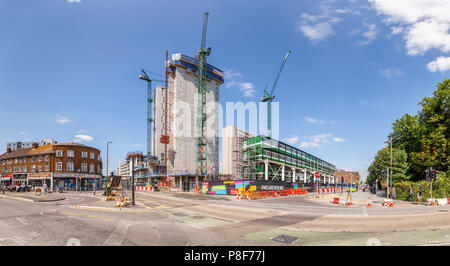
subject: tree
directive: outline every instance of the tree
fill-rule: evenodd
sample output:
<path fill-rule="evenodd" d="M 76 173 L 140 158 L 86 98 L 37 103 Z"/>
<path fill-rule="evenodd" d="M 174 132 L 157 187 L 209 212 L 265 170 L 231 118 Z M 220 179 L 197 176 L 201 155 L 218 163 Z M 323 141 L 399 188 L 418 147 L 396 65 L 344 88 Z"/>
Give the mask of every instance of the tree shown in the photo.
<path fill-rule="evenodd" d="M 368 169 L 368 173 L 367 182 L 372 185 L 377 179 L 380 184 L 382 181 L 382 175 L 381 171 L 390 167 L 390 147 L 385 147 L 378 152 Z M 407 153 L 402 149 L 393 148 L 392 153 L 392 178 L 393 182 L 396 182 L 408 180 L 412 177 L 408 173 L 409 165 L 407 161 Z"/>

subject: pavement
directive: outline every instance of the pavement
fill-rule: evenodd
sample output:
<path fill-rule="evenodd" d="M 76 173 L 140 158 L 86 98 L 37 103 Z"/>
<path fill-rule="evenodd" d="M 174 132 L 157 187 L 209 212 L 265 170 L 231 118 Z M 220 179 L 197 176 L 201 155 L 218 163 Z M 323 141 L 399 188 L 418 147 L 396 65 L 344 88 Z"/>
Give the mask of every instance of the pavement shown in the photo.
<path fill-rule="evenodd" d="M 408 203 L 390 208 L 381 206 L 382 198 L 374 198 L 372 202 L 381 201 L 369 209 L 365 204 L 369 194 L 364 192 L 353 193 L 352 198 L 359 203 L 351 206 L 339 206 L 322 199 L 315 199 L 307 195 L 303 195 L 248 201 L 236 200 L 236 197 L 207 195 L 194 193 L 154 192 L 136 192 L 136 206 L 127 208 L 115 208 L 116 201 L 108 201 L 98 191 L 95 195 L 91 192 L 50 193 L 46 197 L 50 199 L 63 195 L 64 199 L 57 201 L 36 202 L 33 193 L 10 193 L 0 194 L 0 245 L 62 245 L 78 243 L 82 245 L 130 246 L 137 245 L 181 246 L 212 245 L 254 246 L 263 245 L 271 246 L 286 245 L 447 245 L 450 241 L 450 215 L 448 206 L 419 206 Z M 279 242 L 280 239 L 292 239 L 289 243 Z"/>

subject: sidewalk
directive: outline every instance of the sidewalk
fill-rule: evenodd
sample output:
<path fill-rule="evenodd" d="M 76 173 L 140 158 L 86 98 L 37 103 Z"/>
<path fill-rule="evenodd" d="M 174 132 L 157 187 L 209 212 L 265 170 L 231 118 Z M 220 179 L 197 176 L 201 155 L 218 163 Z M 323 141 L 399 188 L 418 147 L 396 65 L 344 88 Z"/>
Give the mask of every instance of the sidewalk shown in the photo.
<path fill-rule="evenodd" d="M 38 196 L 33 192 L 5 192 L 4 194 L 0 192 L 0 197 L 9 198 L 19 199 L 32 202 L 43 202 L 56 201 L 60 201 L 65 199 L 64 193 L 54 193 L 56 192 L 51 193 L 47 193 L 46 195 L 42 192 L 40 196 Z"/>

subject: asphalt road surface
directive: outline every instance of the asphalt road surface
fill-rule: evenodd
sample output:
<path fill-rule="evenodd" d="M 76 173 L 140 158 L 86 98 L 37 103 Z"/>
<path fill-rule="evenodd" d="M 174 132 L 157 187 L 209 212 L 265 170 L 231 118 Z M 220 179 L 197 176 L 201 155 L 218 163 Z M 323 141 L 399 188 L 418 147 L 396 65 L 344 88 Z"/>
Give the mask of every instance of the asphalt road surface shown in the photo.
<path fill-rule="evenodd" d="M 0 196 L 0 245 L 36 245 L 50 246 L 74 245 L 93 246 L 104 245 L 108 246 L 129 245 L 166 246 L 227 245 L 321 245 L 448 245 L 450 241 L 450 215 L 448 206 L 439 207 L 417 206 L 409 205 L 390 208 L 376 204 L 373 208 L 361 205 L 347 207 L 334 205 L 324 201 L 313 200 L 305 196 L 297 196 L 251 201 L 240 201 L 230 196 L 217 196 L 187 193 L 149 192 L 136 192 L 136 207 L 116 208 L 114 202 L 106 202 L 104 196 L 85 193 L 62 193 L 64 200 L 45 202 L 34 202 L 32 197 L 22 193 L 8 193 Z"/>

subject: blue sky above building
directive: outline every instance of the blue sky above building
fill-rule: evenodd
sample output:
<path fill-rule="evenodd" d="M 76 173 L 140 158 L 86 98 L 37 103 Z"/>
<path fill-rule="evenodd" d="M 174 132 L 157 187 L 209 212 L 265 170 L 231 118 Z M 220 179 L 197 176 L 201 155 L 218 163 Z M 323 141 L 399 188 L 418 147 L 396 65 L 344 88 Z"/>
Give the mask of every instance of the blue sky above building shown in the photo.
<path fill-rule="evenodd" d="M 59 142 L 78 141 L 101 149 L 106 163 L 106 142 L 110 140 L 109 170 L 114 170 L 129 150 L 146 150 L 146 83 L 138 79 L 141 68 L 157 73 L 163 73 L 165 51 L 194 56 L 200 46 L 203 12 L 210 11 L 206 45 L 213 47 L 208 62 L 224 71 L 225 81 L 220 90 L 220 102 L 258 102 L 266 85 L 272 83 L 286 50 L 293 50 L 274 93 L 280 107 L 280 139 L 319 157 L 343 169 L 360 171 L 363 177 L 376 152 L 383 147 L 393 122 L 405 113 L 415 114 L 419 108 L 418 103 L 422 98 L 431 95 L 437 83 L 448 77 L 450 66 L 450 0 L 369 0 L 347 0 L 223 1 L 65 0 L 41 0 L 37 1 L 7 0 L 0 2 L 0 96 L 0 151 L 6 150 L 6 142 L 40 140 L 45 137 L 52 137 Z"/>

